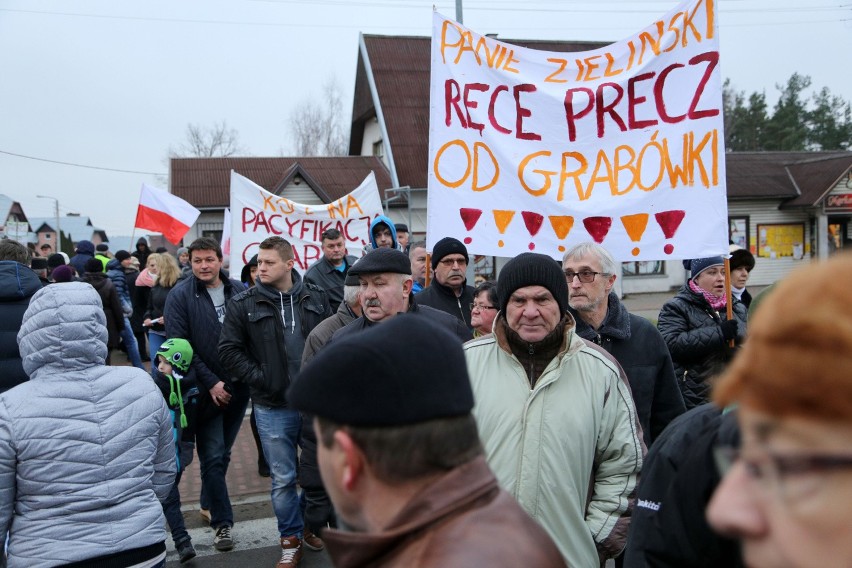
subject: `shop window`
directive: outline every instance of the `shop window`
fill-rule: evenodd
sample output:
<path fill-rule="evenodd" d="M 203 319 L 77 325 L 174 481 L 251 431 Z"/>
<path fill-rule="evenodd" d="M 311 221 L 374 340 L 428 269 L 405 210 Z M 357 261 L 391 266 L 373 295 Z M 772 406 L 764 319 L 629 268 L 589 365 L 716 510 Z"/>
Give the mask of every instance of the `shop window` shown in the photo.
<path fill-rule="evenodd" d="M 755 252 L 750 249 L 749 230 L 749 216 L 742 216 L 740 217 L 729 217 L 729 239 L 732 244 L 738 246 L 743 249 L 748 250 L 753 253 Z"/>
<path fill-rule="evenodd" d="M 656 276 L 665 275 L 665 261 L 661 260 L 654 261 L 634 261 L 622 263 L 624 277 Z"/>

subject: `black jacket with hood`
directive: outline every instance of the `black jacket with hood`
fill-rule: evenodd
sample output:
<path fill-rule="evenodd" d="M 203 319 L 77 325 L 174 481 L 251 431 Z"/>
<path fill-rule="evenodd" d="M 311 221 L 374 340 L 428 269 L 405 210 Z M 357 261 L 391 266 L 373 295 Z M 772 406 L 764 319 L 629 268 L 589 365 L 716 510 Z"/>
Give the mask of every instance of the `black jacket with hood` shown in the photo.
<path fill-rule="evenodd" d="M 707 523 L 705 512 L 710 499 L 721 478 L 714 462 L 714 448 L 720 444 L 735 447 L 739 445 L 739 433 L 735 412 L 721 413 L 719 408 L 711 404 L 706 404 L 693 409 L 674 420 L 651 448 L 644 462 L 624 555 L 624 568 L 739 568 L 743 565 L 737 541 L 717 535 Z"/>
<path fill-rule="evenodd" d="M 669 423 L 686 410 L 682 396 L 676 380 L 669 350 L 659 331 L 647 319 L 629 313 L 616 294 L 610 292 L 608 299 L 607 314 L 599 329 L 595 330 L 581 318 L 577 311 L 569 307 L 568 311 L 575 317 L 577 335 L 603 347 L 619 362 L 628 377 L 647 448 L 658 437 Z"/>
<path fill-rule="evenodd" d="M 287 293 L 280 292 L 257 282 L 255 286 L 235 296 L 228 306 L 219 343 L 219 352 L 222 363 L 236 381 L 248 384 L 253 403 L 274 407 L 287 407 L 285 392 L 299 367 L 303 352 L 292 353 L 294 344 L 304 346 L 304 340 L 318 323 L 332 314 L 326 294 L 317 286 L 304 282 L 299 274 L 292 270 L 293 285 Z M 300 333 L 300 338 L 286 337 Z"/>
<path fill-rule="evenodd" d="M 17 262 L 10 260 L 0 261 L 0 393 L 28 380 L 28 376 L 23 369 L 17 338 L 21 325 L 24 313 L 29 305 L 30 299 L 42 286 L 40 279 L 31 269 Z"/>

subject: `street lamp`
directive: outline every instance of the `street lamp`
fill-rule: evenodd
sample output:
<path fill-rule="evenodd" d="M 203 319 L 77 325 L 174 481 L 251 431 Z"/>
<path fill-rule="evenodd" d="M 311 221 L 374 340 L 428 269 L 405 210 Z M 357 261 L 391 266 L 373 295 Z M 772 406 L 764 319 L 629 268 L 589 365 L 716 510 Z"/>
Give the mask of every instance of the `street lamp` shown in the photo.
<path fill-rule="evenodd" d="M 61 232 L 59 216 L 59 200 L 54 197 L 42 195 L 36 195 L 37 198 L 52 199 L 55 203 L 55 214 L 56 224 L 55 228 L 56 236 L 56 240 L 54 250 L 57 253 L 61 251 Z"/>

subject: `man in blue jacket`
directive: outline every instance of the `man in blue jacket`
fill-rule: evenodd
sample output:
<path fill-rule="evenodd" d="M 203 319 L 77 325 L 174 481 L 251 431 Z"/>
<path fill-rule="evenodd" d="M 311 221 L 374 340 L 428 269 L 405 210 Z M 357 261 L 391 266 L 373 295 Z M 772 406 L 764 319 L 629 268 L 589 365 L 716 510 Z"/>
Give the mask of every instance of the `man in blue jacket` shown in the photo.
<path fill-rule="evenodd" d="M 233 514 L 226 483 L 226 474 L 230 458 L 230 451 L 243 420 L 249 397 L 248 388 L 244 383 L 234 383 L 219 358 L 218 343 L 228 301 L 245 288 L 239 281 L 229 279 L 222 270 L 222 252 L 217 240 L 202 236 L 189 246 L 192 275 L 178 282 L 167 297 L 164 314 L 167 337 L 188 339 L 194 350 L 193 363 L 199 385 L 200 394 L 196 436 L 196 443 L 202 478 L 202 506 L 209 503 L 210 525 L 217 531 L 213 543 L 216 550 L 225 551 L 234 547 L 231 529 L 233 525 Z"/>
<path fill-rule="evenodd" d="M 5 239 L 0 242 L 0 393 L 28 380 L 27 374 L 23 370 L 17 339 L 23 316 L 29 304 L 31 296 L 43 287 L 38 275 L 29 268 L 29 254 L 27 248 L 16 241 Z"/>

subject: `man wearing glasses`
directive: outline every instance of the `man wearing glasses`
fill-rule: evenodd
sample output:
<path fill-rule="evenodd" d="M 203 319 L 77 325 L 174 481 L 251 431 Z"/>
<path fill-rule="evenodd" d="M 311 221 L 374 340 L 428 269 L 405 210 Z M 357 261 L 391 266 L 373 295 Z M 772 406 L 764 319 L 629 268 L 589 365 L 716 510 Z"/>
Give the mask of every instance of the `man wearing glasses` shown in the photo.
<path fill-rule="evenodd" d="M 744 564 L 751 567 L 795 566 L 801 568 L 832 566 L 852 566 L 852 524 L 848 520 L 852 501 L 852 305 L 849 284 L 852 274 L 852 256 L 846 254 L 797 270 L 775 288 L 749 322 L 749 339 L 714 389 L 714 402 L 723 407 L 737 402 L 741 439 L 741 448 L 717 448 L 717 461 L 724 476 L 708 507 L 707 518 L 718 533 L 741 540 Z"/>
<path fill-rule="evenodd" d="M 616 263 L 608 251 L 597 243 L 585 242 L 577 245 L 567 251 L 563 258 L 563 268 L 569 291 L 569 312 L 574 316 L 578 335 L 603 347 L 619 362 L 628 377 L 646 445 L 649 448 L 654 440 L 674 418 L 686 411 L 676 380 L 669 350 L 659 331 L 647 319 L 629 313 L 612 289 L 616 279 Z"/>
<path fill-rule="evenodd" d="M 469 259 L 468 252 L 464 244 L 452 237 L 447 237 L 437 241 L 432 254 L 432 267 L 434 271 L 434 279 L 431 284 L 416 296 L 417 302 L 421 305 L 429 306 L 447 313 L 463 321 L 468 329 L 472 329 L 469 306 L 474 302 L 474 288 L 466 284 L 466 275 Z"/>

